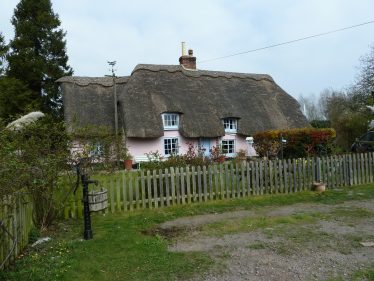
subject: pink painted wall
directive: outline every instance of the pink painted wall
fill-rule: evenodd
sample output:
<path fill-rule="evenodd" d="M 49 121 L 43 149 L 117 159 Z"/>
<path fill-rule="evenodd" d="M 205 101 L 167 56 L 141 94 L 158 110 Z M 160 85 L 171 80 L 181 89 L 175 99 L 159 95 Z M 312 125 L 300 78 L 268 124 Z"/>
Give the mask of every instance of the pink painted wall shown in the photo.
<path fill-rule="evenodd" d="M 127 147 L 131 155 L 135 157 L 140 156 L 145 156 L 146 153 L 158 151 L 162 155 L 164 156 L 164 141 L 163 141 L 165 137 L 177 137 L 179 144 L 179 153 L 184 155 L 188 149 L 188 144 L 191 143 L 195 146 L 199 145 L 198 144 L 198 139 L 192 139 L 186 138 L 180 135 L 179 131 L 167 130 L 169 131 L 164 131 L 164 137 L 148 139 L 134 138 L 127 138 Z"/>
<path fill-rule="evenodd" d="M 243 150 L 245 151 L 247 156 L 257 156 L 257 154 L 253 147 L 253 145 L 248 144 L 248 143 L 245 136 L 235 134 L 231 134 L 227 133 L 226 135 L 220 138 L 220 140 L 235 140 L 235 152 L 240 152 L 238 151 Z"/>
<path fill-rule="evenodd" d="M 182 154 L 186 153 L 188 149 L 188 144 L 191 143 L 195 146 L 199 146 L 199 139 L 186 138 L 180 135 L 179 131 L 175 130 L 164 131 L 164 136 L 159 138 L 149 138 L 145 139 L 137 138 L 127 138 L 127 146 L 131 155 L 135 158 L 140 156 L 143 157 L 146 153 L 158 151 L 164 157 L 164 137 L 168 137 L 177 137 L 179 140 L 179 153 Z M 248 156 L 252 156 L 256 155 L 256 154 L 252 146 L 251 148 L 246 141 L 244 136 L 233 134 L 227 134 L 223 137 L 219 138 L 210 138 L 210 147 L 216 146 L 218 140 L 218 145 L 222 139 L 235 139 L 235 151 L 237 152 L 242 149 L 245 150 Z"/>

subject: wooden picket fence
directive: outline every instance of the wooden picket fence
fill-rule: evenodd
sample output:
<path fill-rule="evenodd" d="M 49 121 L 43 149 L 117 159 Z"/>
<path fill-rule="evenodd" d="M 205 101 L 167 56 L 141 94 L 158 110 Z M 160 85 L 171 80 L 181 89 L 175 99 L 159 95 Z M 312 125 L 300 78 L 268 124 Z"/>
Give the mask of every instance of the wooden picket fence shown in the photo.
<path fill-rule="evenodd" d="M 0 200 L 0 270 L 2 270 L 14 261 L 17 256 L 21 253 L 28 243 L 28 239 L 29 233 L 33 225 L 32 216 L 32 203 L 23 195 L 19 193 L 12 196 L 8 196 Z"/>
<path fill-rule="evenodd" d="M 199 167 L 173 168 L 155 171 L 120 172 L 101 184 L 108 189 L 109 201 L 109 208 L 104 212 L 124 212 L 148 208 L 156 208 L 175 205 L 179 205 L 231 198 L 240 198 L 266 194 L 289 193 L 310 190 L 314 181 L 321 181 L 326 183 L 327 188 L 333 188 L 363 184 L 373 183 L 374 156 L 373 152 L 363 154 L 352 154 L 324 157 L 280 160 L 262 160 L 232 164 L 234 163 Z M 78 192 L 65 207 L 65 217 L 82 217 L 81 193 Z"/>

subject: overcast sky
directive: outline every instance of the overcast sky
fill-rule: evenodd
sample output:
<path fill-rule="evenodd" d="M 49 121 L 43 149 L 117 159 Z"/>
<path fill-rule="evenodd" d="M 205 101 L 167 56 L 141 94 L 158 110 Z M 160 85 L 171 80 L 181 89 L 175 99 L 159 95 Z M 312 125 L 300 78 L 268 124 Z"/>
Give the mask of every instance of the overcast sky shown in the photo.
<path fill-rule="evenodd" d="M 265 50 L 200 64 L 200 61 L 262 47 L 374 20 L 374 0 L 368 0 L 236 0 L 191 0 L 187 1 L 169 0 L 124 0 L 52 0 L 54 11 L 59 14 L 63 28 L 67 33 L 67 50 L 70 64 L 73 68 L 76 76 L 101 76 L 109 73 L 108 60 L 117 60 L 117 75 L 129 75 L 137 63 L 162 64 L 177 64 L 181 52 L 180 41 L 187 41 L 187 47 L 193 49 L 198 61 L 197 68 L 202 69 L 250 73 L 266 73 L 271 75 L 280 86 L 293 96 L 319 94 L 323 89 L 331 87 L 341 89 L 353 82 L 356 75 L 360 57 L 369 51 L 369 46 L 374 45 L 374 23 L 364 26 L 325 36 Z M 10 22 L 17 0 L 0 0 L 0 30 L 8 41 L 13 37 L 13 27 Z"/>

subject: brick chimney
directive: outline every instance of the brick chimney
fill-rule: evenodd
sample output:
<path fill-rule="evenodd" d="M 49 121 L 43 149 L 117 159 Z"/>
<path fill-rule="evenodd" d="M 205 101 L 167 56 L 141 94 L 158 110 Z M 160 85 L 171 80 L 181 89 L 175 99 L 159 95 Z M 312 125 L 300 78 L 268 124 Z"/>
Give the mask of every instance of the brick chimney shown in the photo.
<path fill-rule="evenodd" d="M 193 50 L 191 49 L 188 50 L 188 55 L 186 55 L 185 50 L 185 42 L 182 42 L 182 55 L 179 59 L 179 62 L 181 66 L 182 64 L 185 68 L 190 69 L 196 69 L 196 57 L 193 56 Z"/>

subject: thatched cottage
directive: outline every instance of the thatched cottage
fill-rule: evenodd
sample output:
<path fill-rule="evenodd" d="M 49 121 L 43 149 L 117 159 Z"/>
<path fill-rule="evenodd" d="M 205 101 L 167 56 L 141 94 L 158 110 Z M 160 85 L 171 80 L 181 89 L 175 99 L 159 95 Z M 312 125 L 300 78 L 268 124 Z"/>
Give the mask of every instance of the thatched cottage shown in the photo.
<path fill-rule="evenodd" d="M 166 157 L 174 153 L 184 153 L 189 143 L 202 146 L 208 155 L 210 149 L 218 144 L 222 147 L 223 152 L 229 157 L 233 156 L 241 149 L 250 154 L 250 146 L 245 139 L 256 132 L 273 129 L 294 128 L 309 126 L 301 111 L 298 102 L 275 83 L 269 75 L 196 70 L 196 59 L 190 49 L 188 55 L 184 54 L 179 58 L 180 65 L 156 65 L 140 64 L 135 67 L 130 76 L 113 78 L 109 77 L 94 78 L 90 77 L 64 77 L 58 80 L 62 87 L 65 117 L 68 128 L 74 122 L 80 126 L 89 125 L 97 125 L 106 126 L 113 131 L 125 132 L 127 148 L 136 160 L 144 159 L 145 154 L 151 151 L 158 151 Z"/>

